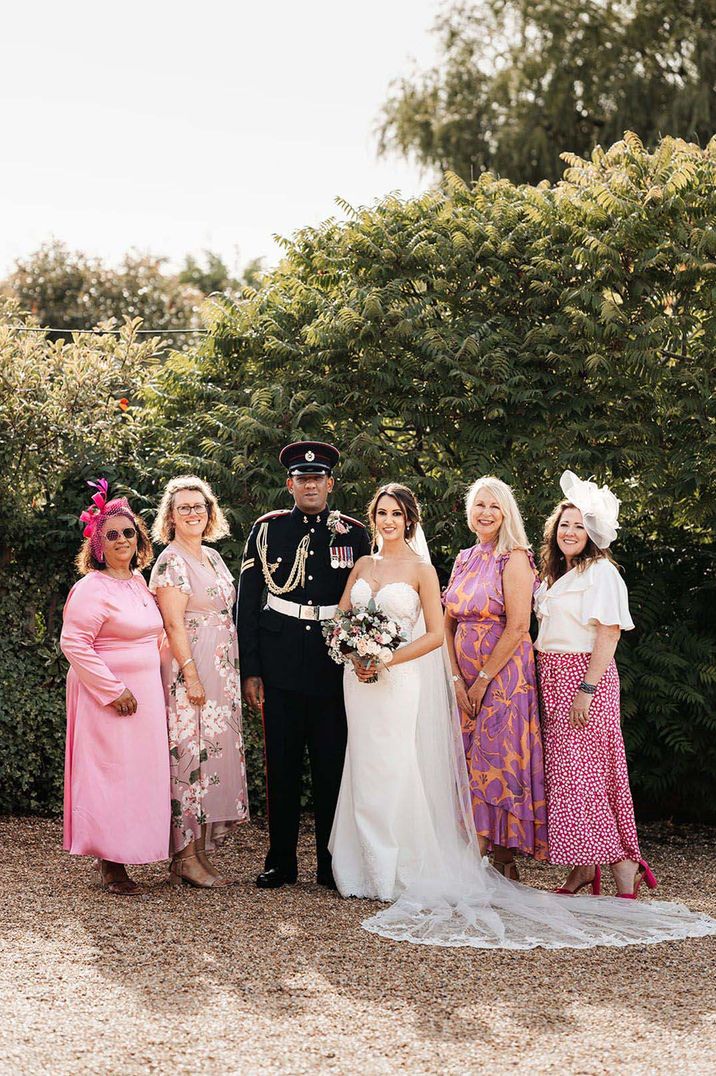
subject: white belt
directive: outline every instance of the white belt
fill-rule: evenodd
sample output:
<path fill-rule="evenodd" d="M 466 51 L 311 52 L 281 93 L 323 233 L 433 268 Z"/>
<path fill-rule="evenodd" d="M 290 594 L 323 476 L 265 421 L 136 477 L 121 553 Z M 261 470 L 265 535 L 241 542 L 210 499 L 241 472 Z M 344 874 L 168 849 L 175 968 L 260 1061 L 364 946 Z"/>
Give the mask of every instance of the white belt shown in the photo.
<path fill-rule="evenodd" d="M 303 620 L 322 621 L 333 618 L 337 610 L 337 605 L 325 606 L 301 605 L 281 598 L 269 593 L 266 602 L 266 606 L 279 613 Z"/>

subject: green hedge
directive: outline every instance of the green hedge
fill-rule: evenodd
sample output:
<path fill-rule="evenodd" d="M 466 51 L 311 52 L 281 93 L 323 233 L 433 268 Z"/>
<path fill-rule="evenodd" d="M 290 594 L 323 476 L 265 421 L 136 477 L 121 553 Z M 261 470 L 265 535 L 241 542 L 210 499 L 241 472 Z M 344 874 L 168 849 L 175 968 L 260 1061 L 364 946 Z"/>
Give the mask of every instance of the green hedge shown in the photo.
<path fill-rule="evenodd" d="M 713 615 L 714 567 L 710 544 L 716 505 L 714 360 L 716 344 L 716 139 L 705 150 L 668 137 L 649 153 L 634 134 L 585 161 L 573 156 L 559 185 L 519 186 L 486 174 L 470 189 L 453 177 L 441 189 L 406 202 L 392 196 L 371 209 L 348 210 L 350 219 L 300 231 L 285 247 L 285 259 L 261 289 L 242 303 L 218 302 L 209 310 L 212 335 L 198 354 L 175 358 L 165 367 L 151 402 L 169 460 L 205 472 L 233 509 L 237 532 L 244 535 L 255 513 L 286 503 L 275 455 L 282 443 L 303 437 L 333 439 L 343 450 L 337 503 L 355 514 L 379 481 L 401 478 L 414 486 L 423 501 L 426 528 L 440 567 L 446 572 L 457 550 L 469 542 L 460 507 L 465 486 L 481 473 L 494 472 L 514 485 L 534 541 L 559 494 L 558 477 L 566 467 L 608 482 L 623 502 L 621 535 L 615 547 L 630 590 L 637 629 L 620 644 L 626 737 L 635 791 L 643 812 L 716 819 L 712 790 L 716 756 L 716 626 Z"/>
<path fill-rule="evenodd" d="M 642 814 L 716 821 L 713 792 L 716 746 L 716 633 L 711 535 L 716 506 L 714 360 L 716 344 L 716 141 L 703 150 L 667 137 L 652 154 L 629 134 L 625 140 L 585 161 L 571 157 L 562 184 L 519 187 L 485 174 L 472 190 L 450 178 L 443 189 L 407 202 L 394 198 L 294 236 L 278 269 L 240 303 L 218 300 L 206 310 L 211 333 L 198 352 L 173 356 L 159 368 L 133 367 L 129 414 L 104 420 L 96 443 L 70 444 L 52 491 L 32 492 L 53 462 L 35 471 L 25 487 L 6 480 L 24 527 L 5 543 L 0 615 L 9 626 L 11 653 L 0 656 L 0 720 L 8 745 L 1 763 L 3 810 L 57 810 L 61 780 L 62 678 L 56 656 L 57 608 L 69 583 L 69 567 L 78 536 L 73 517 L 85 497 L 84 478 L 103 472 L 123 480 L 149 516 L 164 478 L 191 468 L 210 480 L 231 515 L 234 536 L 222 550 L 236 569 L 248 527 L 257 514 L 287 502 L 276 454 L 282 443 L 307 436 L 336 441 L 343 453 L 336 503 L 355 515 L 380 481 L 390 478 L 409 481 L 423 501 L 426 528 L 441 572 L 470 540 L 461 511 L 464 486 L 481 473 L 494 472 L 514 485 L 533 541 L 559 495 L 558 476 L 566 468 L 607 481 L 622 500 L 622 530 L 614 551 L 624 569 L 637 628 L 620 643 L 625 732 L 634 789 Z M 253 805 L 262 800 L 263 778 L 259 730 L 249 727 Z M 120 367 L 104 395 L 121 388 Z M 0 454 L 5 478 L 16 461 Z"/>

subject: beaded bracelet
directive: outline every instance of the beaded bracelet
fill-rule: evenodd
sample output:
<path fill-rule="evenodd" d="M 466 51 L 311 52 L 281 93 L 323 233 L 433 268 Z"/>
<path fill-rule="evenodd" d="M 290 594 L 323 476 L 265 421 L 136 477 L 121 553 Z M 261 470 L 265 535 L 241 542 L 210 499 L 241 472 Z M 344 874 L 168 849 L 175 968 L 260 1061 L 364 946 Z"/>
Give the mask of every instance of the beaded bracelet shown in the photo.
<path fill-rule="evenodd" d="M 583 680 L 579 687 L 579 690 L 584 693 L 591 695 L 594 695 L 597 689 L 597 685 L 590 684 Z"/>

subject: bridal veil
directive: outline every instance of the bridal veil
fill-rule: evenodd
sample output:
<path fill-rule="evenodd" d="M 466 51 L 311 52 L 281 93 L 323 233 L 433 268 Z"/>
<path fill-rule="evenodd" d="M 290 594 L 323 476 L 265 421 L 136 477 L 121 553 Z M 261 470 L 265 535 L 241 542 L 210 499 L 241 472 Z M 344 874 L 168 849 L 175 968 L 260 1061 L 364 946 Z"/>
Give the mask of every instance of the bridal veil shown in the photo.
<path fill-rule="evenodd" d="M 716 921 L 677 903 L 630 901 L 613 897 L 563 896 L 537 890 L 503 878 L 480 854 L 473 821 L 460 724 L 446 646 L 420 658 L 420 698 L 416 736 L 420 772 L 429 806 L 434 833 L 426 836 L 426 853 L 415 876 L 395 902 L 363 922 L 364 929 L 394 940 L 449 947 L 530 949 L 535 948 L 589 948 L 600 945 L 625 946 L 716 934 Z M 427 544 L 421 527 L 410 544 L 424 560 L 431 561 Z M 425 630 L 422 616 L 416 628 L 416 635 Z"/>

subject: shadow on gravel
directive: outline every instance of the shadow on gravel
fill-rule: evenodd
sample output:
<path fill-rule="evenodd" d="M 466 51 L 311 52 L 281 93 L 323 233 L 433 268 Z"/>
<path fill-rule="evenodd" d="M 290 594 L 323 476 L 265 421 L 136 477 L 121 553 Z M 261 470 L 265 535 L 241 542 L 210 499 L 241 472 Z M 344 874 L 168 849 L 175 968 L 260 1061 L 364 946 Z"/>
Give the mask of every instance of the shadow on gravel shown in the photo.
<path fill-rule="evenodd" d="M 310 833 L 302 834 L 303 882 L 270 894 L 256 889 L 252 879 L 262 860 L 265 836 L 255 824 L 241 831 L 232 847 L 217 855 L 217 865 L 239 879 L 235 887 L 223 891 L 171 890 L 162 879 L 161 867 L 143 868 L 134 875 L 153 887 L 145 899 L 134 901 L 115 899 L 97 889 L 86 863 L 53 854 L 51 869 L 59 868 L 69 886 L 61 893 L 51 885 L 41 902 L 43 915 L 66 924 L 69 936 L 83 936 L 92 948 L 94 964 L 106 981 L 133 993 L 156 1017 L 190 1025 L 205 1006 L 225 1005 L 228 1020 L 236 1010 L 287 1020 L 352 1001 L 392 1012 L 427 1040 L 498 1046 L 504 1039 L 505 1022 L 531 1041 L 583 1028 L 590 1010 L 639 1014 L 643 1022 L 675 1032 L 711 1027 L 709 1013 L 716 1011 L 716 987 L 711 971 L 716 953 L 716 938 L 623 949 L 515 953 L 413 946 L 382 940 L 360 929 L 360 922 L 378 906 L 370 902 L 346 901 L 312 884 L 313 860 Z M 713 913 L 716 909 L 716 843 L 712 833 L 710 847 L 695 855 L 692 843 L 655 839 L 646 848 L 663 880 L 663 897 L 676 898 Z M 558 871 L 530 867 L 525 877 L 546 889 L 558 884 Z"/>
<path fill-rule="evenodd" d="M 391 1014 L 396 1029 L 407 1026 L 424 1041 L 504 1046 L 505 1026 L 537 1047 L 542 1038 L 583 1030 L 589 1015 L 638 1014 L 642 1023 L 678 1034 L 703 1028 L 708 1036 L 716 1006 L 716 986 L 712 972 L 716 955 L 716 938 L 618 950 L 501 952 L 414 946 L 385 941 L 360 929 L 360 922 L 378 906 L 370 902 L 346 901 L 312 883 L 314 864 L 310 831 L 302 833 L 302 882 L 270 894 L 256 889 L 252 881 L 262 861 L 266 836 L 256 823 L 242 829 L 230 847 L 217 856 L 217 864 L 239 880 L 234 888 L 213 892 L 169 889 L 163 865 L 137 869 L 134 876 L 150 885 L 149 895 L 139 900 L 118 899 L 101 891 L 88 862 L 61 853 L 59 825 L 42 820 L 1 820 L 5 938 L 13 937 L 16 956 L 52 995 L 56 953 L 77 972 L 73 996 L 90 1014 L 97 989 L 95 976 L 82 993 L 86 967 L 98 972 L 109 991 L 129 995 L 159 1023 L 191 1033 L 201 1012 L 219 1006 L 227 1021 L 242 1020 L 250 1036 L 250 1015 L 255 1013 L 286 1024 L 288 1041 L 292 1020 L 330 1013 L 338 1035 L 351 1035 L 354 1012 Z M 716 833 L 681 831 L 647 828 L 645 848 L 662 883 L 662 895 L 716 914 Z M 524 877 L 545 889 L 556 885 L 561 875 L 552 869 L 529 867 Z"/>

